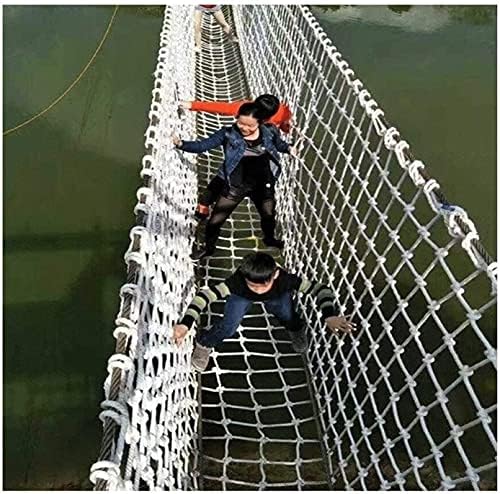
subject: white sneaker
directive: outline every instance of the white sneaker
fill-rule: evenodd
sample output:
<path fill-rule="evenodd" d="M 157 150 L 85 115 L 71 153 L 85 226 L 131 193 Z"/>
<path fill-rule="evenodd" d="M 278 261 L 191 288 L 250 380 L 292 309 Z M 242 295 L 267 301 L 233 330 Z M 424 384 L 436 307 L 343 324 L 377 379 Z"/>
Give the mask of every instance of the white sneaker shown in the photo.
<path fill-rule="evenodd" d="M 211 348 L 205 347 L 196 342 L 191 359 L 192 366 L 199 372 L 203 372 L 207 367 L 211 350 Z"/>
<path fill-rule="evenodd" d="M 240 41 L 234 33 L 232 29 L 229 29 L 229 31 L 224 31 L 225 34 L 228 38 L 230 42 L 234 43 L 238 43 Z"/>

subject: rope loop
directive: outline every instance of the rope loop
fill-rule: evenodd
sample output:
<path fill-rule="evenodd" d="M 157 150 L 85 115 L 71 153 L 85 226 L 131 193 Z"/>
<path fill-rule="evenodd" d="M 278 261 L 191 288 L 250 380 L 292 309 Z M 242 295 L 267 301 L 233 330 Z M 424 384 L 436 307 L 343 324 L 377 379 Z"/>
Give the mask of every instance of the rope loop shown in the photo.
<path fill-rule="evenodd" d="M 387 149 L 391 151 L 393 151 L 395 148 L 400 139 L 400 135 L 398 131 L 395 127 L 390 127 L 386 132 L 384 136 L 384 144 Z"/>
<path fill-rule="evenodd" d="M 438 200 L 434 192 L 435 190 L 440 188 L 439 183 L 434 179 L 429 179 L 423 187 L 424 192 L 431 207 L 434 212 L 439 213 L 441 212 L 441 204 Z"/>
<path fill-rule="evenodd" d="M 415 160 L 409 165 L 408 170 L 410 176 L 412 180 L 417 187 L 420 187 L 424 185 L 426 181 L 422 176 L 420 173 L 420 170 L 423 170 L 425 167 L 424 163 L 418 160 Z"/>
<path fill-rule="evenodd" d="M 113 491 L 117 490 L 121 482 L 120 475 L 120 470 L 119 465 L 113 462 L 109 461 L 98 461 L 92 465 L 89 477 L 90 480 L 95 486 L 99 480 L 104 480 L 102 481 L 108 482 L 107 490 Z"/>
<path fill-rule="evenodd" d="M 464 238 L 465 233 L 463 226 L 469 229 L 469 233 L 477 234 L 476 228 L 473 222 L 469 218 L 467 212 L 462 208 L 458 206 L 453 205 L 445 208 L 445 211 L 449 211 L 448 212 L 446 219 L 450 235 L 456 238 Z"/>
<path fill-rule="evenodd" d="M 378 106 L 375 100 L 374 99 L 370 99 L 365 105 L 365 110 L 368 116 L 368 117 L 372 118 L 377 107 Z"/>
<path fill-rule="evenodd" d="M 380 137 L 384 136 L 387 130 L 387 128 L 382 118 L 384 116 L 384 112 L 379 108 L 376 108 L 373 112 L 371 116 L 375 129 L 377 133 Z"/>
<path fill-rule="evenodd" d="M 99 414 L 99 419 L 104 423 L 106 419 L 111 419 L 118 425 L 126 429 L 128 427 L 129 419 L 129 413 L 125 405 L 115 400 L 104 400 L 101 404 L 101 408 L 105 409 Z"/>
<path fill-rule="evenodd" d="M 370 93 L 367 89 L 362 89 L 364 90 L 361 90 L 358 96 L 358 98 L 360 105 L 365 109 L 368 102 L 371 98 L 371 94 Z"/>
<path fill-rule="evenodd" d="M 352 82 L 352 86 L 356 94 L 359 96 L 359 92 L 362 90 L 363 86 L 363 84 L 361 80 L 357 79 Z"/>
<path fill-rule="evenodd" d="M 401 140 L 395 145 L 394 150 L 395 154 L 399 164 L 401 168 L 406 169 L 407 169 L 409 163 L 409 159 L 407 157 L 405 153 L 409 148 L 409 143 L 403 140 Z"/>
<path fill-rule="evenodd" d="M 110 374 L 114 369 L 119 369 L 123 371 L 128 371 L 134 369 L 134 363 L 132 359 L 128 356 L 123 354 L 113 354 L 108 360 L 108 364 L 107 369 Z"/>
<path fill-rule="evenodd" d="M 489 264 L 486 270 L 488 276 L 491 282 L 492 286 L 492 295 L 496 295 L 497 291 L 498 279 L 498 264 L 496 261 Z"/>
<path fill-rule="evenodd" d="M 471 231 L 466 234 L 461 243 L 462 246 L 469 256 L 476 268 L 480 268 L 484 265 L 481 259 L 480 259 L 476 250 L 472 242 L 473 240 L 478 241 L 479 239 L 477 232 L 473 232 Z"/>
<path fill-rule="evenodd" d="M 342 59 L 342 54 L 338 51 L 336 51 L 333 55 L 332 57 L 336 66 L 339 67 Z"/>
<path fill-rule="evenodd" d="M 137 342 L 137 328 L 135 324 L 133 327 L 123 325 L 119 325 L 113 332 L 113 337 L 118 340 L 122 336 L 130 339 L 130 347 L 135 349 Z M 119 318 L 121 321 L 125 320 L 129 322 L 126 318 Z"/>

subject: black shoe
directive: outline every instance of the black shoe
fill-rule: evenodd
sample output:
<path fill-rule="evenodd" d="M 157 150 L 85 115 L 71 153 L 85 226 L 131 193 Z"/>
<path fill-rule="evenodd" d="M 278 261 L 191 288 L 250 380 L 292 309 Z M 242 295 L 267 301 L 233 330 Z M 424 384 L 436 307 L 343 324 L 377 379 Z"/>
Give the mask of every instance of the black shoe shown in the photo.
<path fill-rule="evenodd" d="M 284 245 L 284 244 L 283 240 L 272 237 L 273 238 L 264 238 L 263 241 L 266 246 L 271 247 L 276 247 L 279 249 L 283 249 Z"/>
<path fill-rule="evenodd" d="M 207 249 L 206 247 L 202 247 L 200 248 L 194 249 L 191 255 L 191 259 L 195 261 L 201 260 L 203 258 L 211 256 L 215 251 L 215 249 Z"/>
<path fill-rule="evenodd" d="M 308 345 L 305 328 L 303 328 L 298 331 L 288 331 L 291 338 L 292 345 L 294 350 L 299 353 L 306 353 Z"/>
<path fill-rule="evenodd" d="M 194 215 L 196 220 L 201 223 L 202 222 L 206 220 L 209 216 L 209 214 L 205 214 L 198 211 L 197 212 L 196 210 Z"/>

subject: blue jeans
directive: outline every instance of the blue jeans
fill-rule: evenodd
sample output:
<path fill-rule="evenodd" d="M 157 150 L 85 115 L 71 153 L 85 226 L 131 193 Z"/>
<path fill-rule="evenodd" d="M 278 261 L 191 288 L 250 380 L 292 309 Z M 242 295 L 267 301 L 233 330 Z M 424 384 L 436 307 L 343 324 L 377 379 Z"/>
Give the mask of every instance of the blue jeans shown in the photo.
<path fill-rule="evenodd" d="M 209 347 L 214 347 L 219 344 L 225 339 L 234 335 L 244 316 L 253 302 L 243 297 L 232 294 L 227 300 L 224 309 L 224 315 L 222 319 L 217 320 L 213 326 L 207 331 L 201 331 L 196 339 L 202 346 Z M 300 329 L 299 324 L 300 321 L 294 310 L 291 294 L 291 292 L 286 292 L 281 296 L 264 302 L 267 311 L 277 317 L 285 326 L 288 330 L 292 331 Z"/>

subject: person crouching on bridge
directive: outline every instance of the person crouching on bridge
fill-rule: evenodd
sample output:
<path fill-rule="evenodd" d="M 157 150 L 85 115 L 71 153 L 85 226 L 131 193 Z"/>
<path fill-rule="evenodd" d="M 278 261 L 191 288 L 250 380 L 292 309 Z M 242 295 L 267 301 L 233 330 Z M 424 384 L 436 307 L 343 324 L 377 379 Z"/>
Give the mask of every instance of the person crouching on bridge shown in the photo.
<path fill-rule="evenodd" d="M 292 114 L 289 107 L 285 104 L 281 103 L 276 96 L 269 94 L 262 94 L 256 98 L 253 102 L 259 107 L 260 117 L 265 125 L 274 125 L 287 135 L 290 131 L 291 127 Z M 181 101 L 179 106 L 184 110 L 199 111 L 215 114 L 230 116 L 237 116 L 240 108 L 243 104 L 251 102 L 247 100 L 241 100 L 232 102 L 224 101 Z M 216 200 L 221 193 L 225 183 L 222 178 L 216 175 L 209 183 L 201 195 L 200 200 L 195 212 L 195 217 L 199 220 L 205 220 L 209 215 L 209 208 Z"/>
<path fill-rule="evenodd" d="M 341 316 L 335 316 L 335 307 L 333 293 L 326 285 L 311 282 L 288 272 L 277 265 L 273 257 L 265 253 L 257 252 L 245 256 L 239 268 L 223 282 L 200 289 L 190 304 L 181 320 L 173 329 L 173 340 L 179 346 L 193 324 L 199 321 L 202 312 L 206 310 L 209 303 L 225 300 L 224 315 L 210 329 L 198 332 L 194 351 L 192 357 L 192 366 L 199 371 L 204 371 L 207 367 L 211 349 L 234 335 L 242 320 L 253 302 L 263 302 L 267 310 L 279 319 L 289 332 L 294 350 L 300 353 L 307 351 L 307 340 L 303 323 L 296 312 L 292 298 L 296 291 L 304 296 L 310 295 L 316 298 L 323 318 L 328 328 L 335 333 L 342 332 L 350 333 L 356 329 L 356 325 Z"/>
<path fill-rule="evenodd" d="M 218 172 L 218 176 L 224 180 L 224 187 L 214 206 L 205 230 L 205 245 L 193 252 L 192 259 L 198 260 L 214 253 L 222 225 L 244 198 L 248 196 L 254 203 L 261 217 L 261 226 L 264 236 L 264 244 L 270 247 L 283 248 L 283 241 L 275 237 L 275 205 L 274 186 L 280 172 L 280 160 L 279 153 L 296 154 L 295 150 L 286 142 L 282 140 L 276 127 L 264 125 L 260 108 L 254 103 L 245 103 L 239 109 L 236 123 L 230 127 L 224 127 L 207 138 L 197 141 L 184 141 L 173 135 L 173 143 L 180 150 L 195 153 L 202 153 L 220 146 L 224 146 L 224 161 Z"/>

